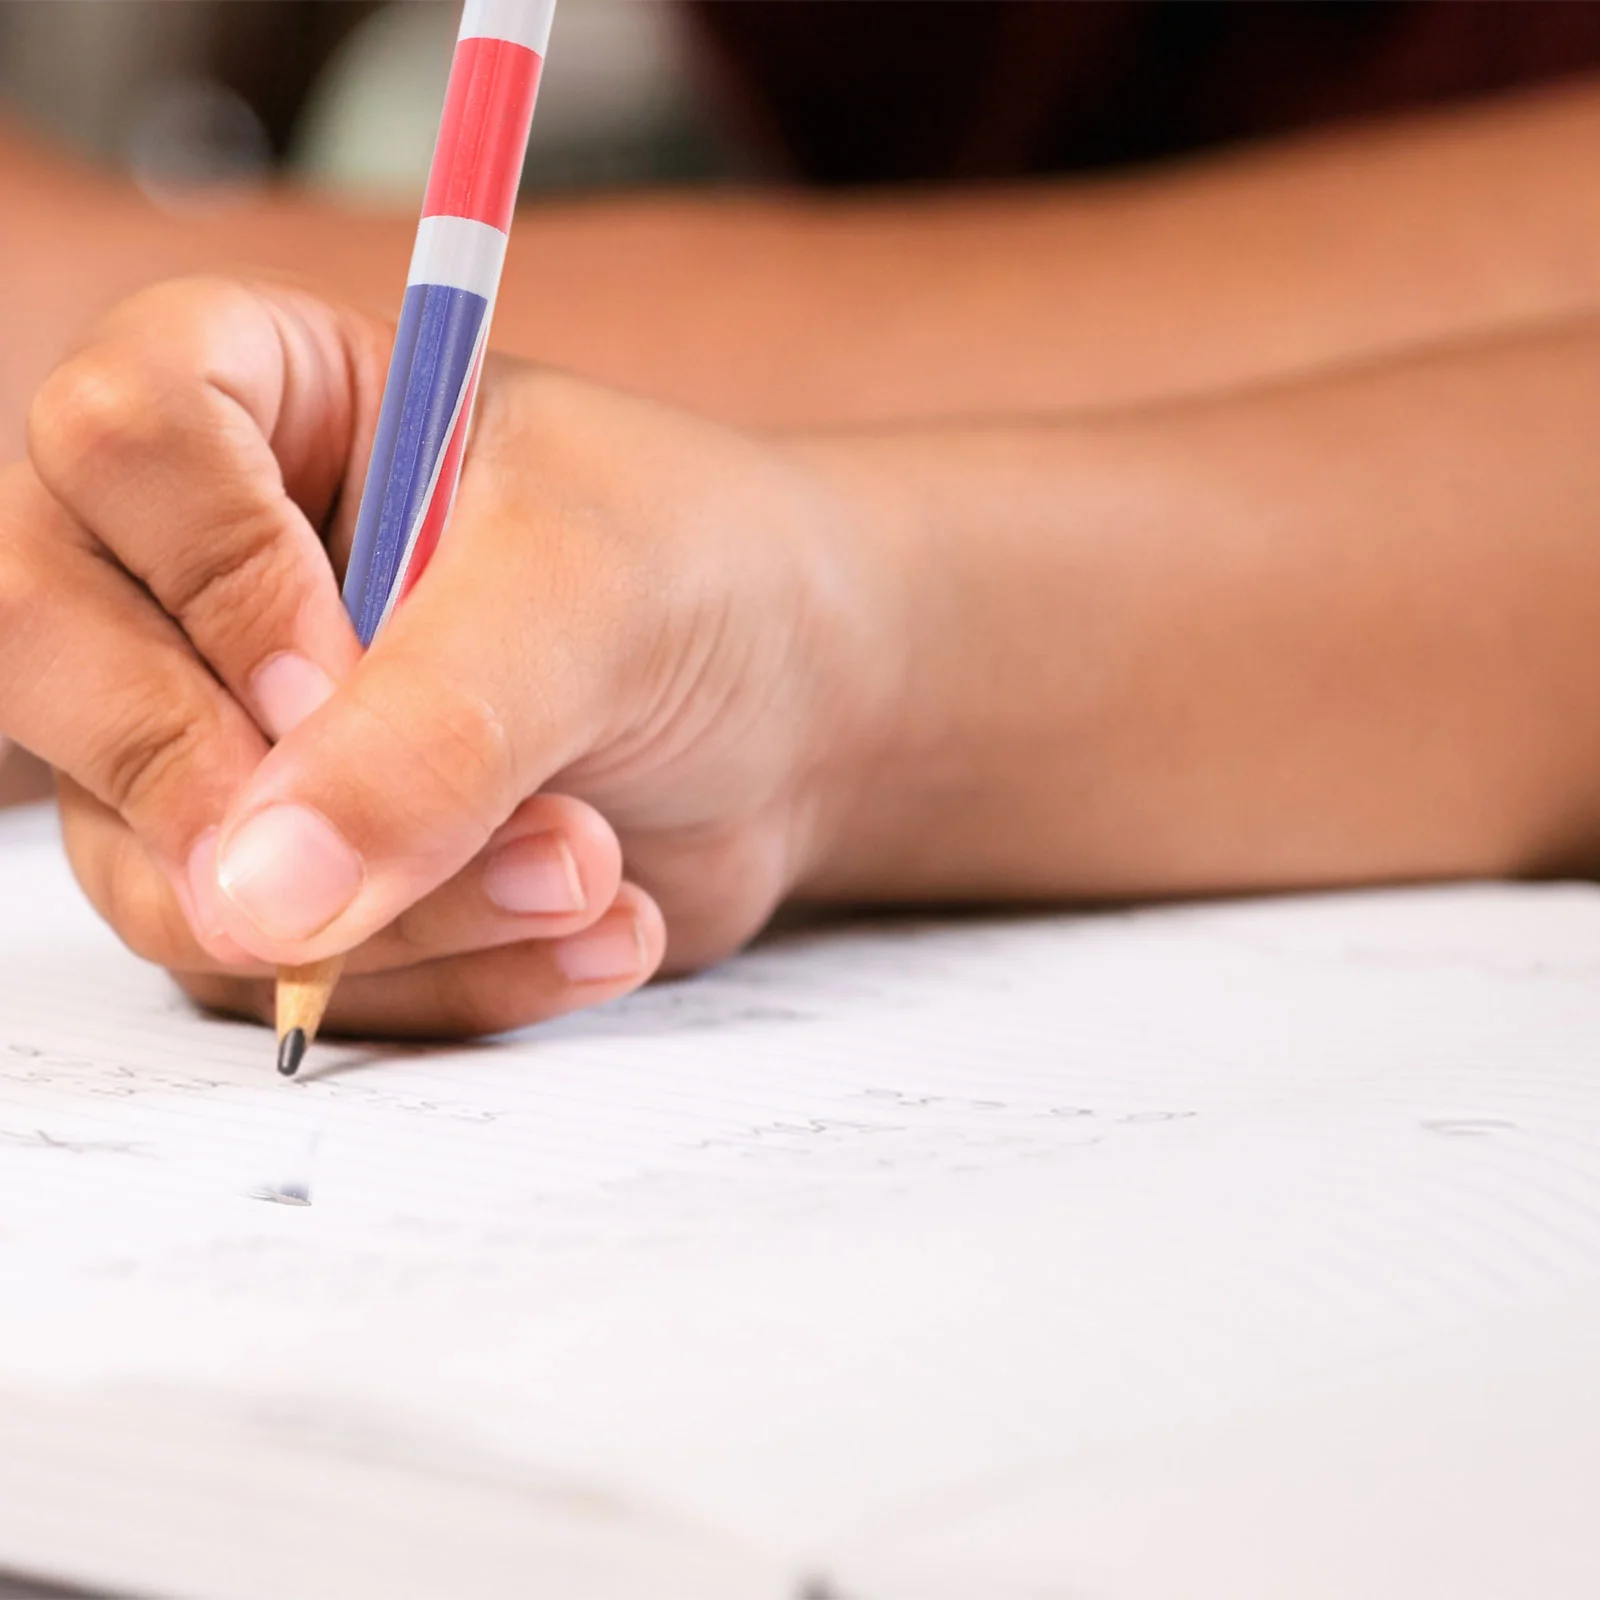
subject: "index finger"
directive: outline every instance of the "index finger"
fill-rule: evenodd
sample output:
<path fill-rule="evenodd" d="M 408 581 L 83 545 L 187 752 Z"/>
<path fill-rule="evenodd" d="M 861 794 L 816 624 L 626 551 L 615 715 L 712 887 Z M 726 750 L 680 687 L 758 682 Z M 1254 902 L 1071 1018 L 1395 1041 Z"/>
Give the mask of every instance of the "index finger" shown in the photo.
<path fill-rule="evenodd" d="M 0 470 L 0 728 L 122 814 L 181 891 L 198 845 L 215 830 L 235 792 L 266 752 L 266 743 L 251 719 L 200 661 L 183 635 L 128 575 L 103 558 L 23 465 Z"/>
<path fill-rule="evenodd" d="M 358 322 L 303 294 L 196 278 L 148 290 L 112 315 L 92 341 L 53 375 L 37 396 L 29 420 L 30 455 L 42 481 L 174 618 L 235 697 L 270 735 L 278 737 L 325 698 L 360 653 L 317 527 L 337 505 L 356 447 L 366 367 L 382 359 L 361 340 Z"/>

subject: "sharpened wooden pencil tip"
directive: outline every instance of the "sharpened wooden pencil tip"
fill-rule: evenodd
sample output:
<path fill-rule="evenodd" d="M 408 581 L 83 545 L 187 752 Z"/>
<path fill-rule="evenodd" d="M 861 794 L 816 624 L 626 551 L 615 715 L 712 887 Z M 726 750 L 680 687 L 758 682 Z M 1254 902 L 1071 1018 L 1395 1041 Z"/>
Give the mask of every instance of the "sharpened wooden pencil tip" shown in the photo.
<path fill-rule="evenodd" d="M 307 1047 L 307 1037 L 304 1029 L 296 1027 L 287 1031 L 279 1041 L 277 1067 L 280 1074 L 287 1077 L 295 1075 L 304 1057 Z"/>
<path fill-rule="evenodd" d="M 279 969 L 276 987 L 274 1023 L 279 1042 L 278 1069 L 283 1076 L 294 1076 L 310 1043 L 316 1038 L 342 965 L 342 957 L 332 957 L 323 961 L 296 967 L 290 966 Z"/>

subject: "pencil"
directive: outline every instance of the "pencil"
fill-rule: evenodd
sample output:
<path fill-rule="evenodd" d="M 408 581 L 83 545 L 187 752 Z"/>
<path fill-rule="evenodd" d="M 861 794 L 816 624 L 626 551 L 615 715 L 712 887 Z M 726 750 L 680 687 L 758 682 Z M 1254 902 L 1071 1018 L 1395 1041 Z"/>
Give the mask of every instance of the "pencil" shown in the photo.
<path fill-rule="evenodd" d="M 444 532 L 455 496 L 556 0 L 466 0 L 359 512 L 343 598 L 363 647 L 368 647 L 419 577 Z M 278 1071 L 292 1077 L 318 1031 L 340 973 L 342 957 L 280 971 L 277 986 Z"/>

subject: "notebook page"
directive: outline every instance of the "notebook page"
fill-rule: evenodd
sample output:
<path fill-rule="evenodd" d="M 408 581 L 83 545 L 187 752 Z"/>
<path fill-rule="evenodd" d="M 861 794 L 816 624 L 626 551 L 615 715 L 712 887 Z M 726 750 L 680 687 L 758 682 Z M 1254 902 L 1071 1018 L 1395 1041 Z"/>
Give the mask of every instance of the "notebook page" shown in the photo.
<path fill-rule="evenodd" d="M 1600 1236 L 1600 899 L 1586 888 L 1465 888 L 1083 917 L 868 926 L 778 939 L 711 975 L 487 1047 L 433 1051 L 330 1047 L 305 1081 L 278 1081 L 262 1031 L 194 1017 L 160 976 L 124 955 L 75 899 L 43 818 L 0 823 L 0 1275 L 20 1309 L 0 1327 L 0 1385 L 85 1408 L 84 1395 L 269 1419 L 320 1450 L 325 1420 L 372 1439 L 443 1438 L 554 1482 L 771 1550 L 798 1577 L 873 1548 L 905 1547 L 1018 1475 L 1042 1477 L 1293 1392 L 1382 1350 L 1416 1348 L 1508 1307 L 1533 1306 L 1595 1280 Z M 1073 1580 L 1073 1540 L 1063 1524 L 1053 1582 Z"/>
<path fill-rule="evenodd" d="M 1169 1428 L 1096 1458 L 997 1480 L 959 1511 L 846 1563 L 847 1590 L 883 1600 L 959 1600 L 968 1596 L 1116 1595 L 1121 1600 L 1349 1600 L 1415 1600 L 1424 1596 L 1539 1596 L 1543 1600 L 1587 1600 L 1600 1591 L 1600 1540 L 1594 1532 L 1595 1490 L 1600 1478 L 1600 1295 L 1592 1291 L 1565 1302 L 1514 1311 L 1371 1360 L 1206 1426 Z M 1072 1529 L 1070 1563 L 1063 1558 L 1062 1528 Z"/>

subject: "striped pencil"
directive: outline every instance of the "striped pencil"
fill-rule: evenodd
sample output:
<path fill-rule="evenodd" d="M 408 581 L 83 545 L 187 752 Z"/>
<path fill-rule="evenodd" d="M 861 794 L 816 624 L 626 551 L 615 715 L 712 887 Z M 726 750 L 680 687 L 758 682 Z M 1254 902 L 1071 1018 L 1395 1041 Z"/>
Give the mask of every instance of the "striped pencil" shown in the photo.
<path fill-rule="evenodd" d="M 343 594 L 362 645 L 367 647 L 420 576 L 442 535 L 454 501 L 556 0 L 466 0 L 363 494 Z M 342 957 L 279 970 L 277 992 L 278 1070 L 286 1076 L 296 1073 L 338 980 Z"/>

